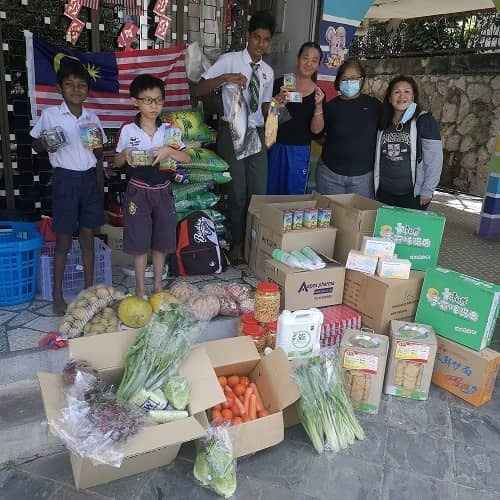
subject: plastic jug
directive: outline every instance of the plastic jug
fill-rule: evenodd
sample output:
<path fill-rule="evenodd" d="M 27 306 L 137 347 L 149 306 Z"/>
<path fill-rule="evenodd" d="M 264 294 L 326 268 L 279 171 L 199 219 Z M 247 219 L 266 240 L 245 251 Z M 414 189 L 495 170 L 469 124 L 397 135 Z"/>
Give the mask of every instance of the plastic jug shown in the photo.
<path fill-rule="evenodd" d="M 317 354 L 320 349 L 320 335 L 323 322 L 323 313 L 318 309 L 312 308 L 305 310 L 300 310 L 293 312 L 286 310 L 282 312 L 278 320 L 278 325 L 276 343 L 276 347 L 282 348 L 287 354 L 289 359 L 309 357 Z"/>

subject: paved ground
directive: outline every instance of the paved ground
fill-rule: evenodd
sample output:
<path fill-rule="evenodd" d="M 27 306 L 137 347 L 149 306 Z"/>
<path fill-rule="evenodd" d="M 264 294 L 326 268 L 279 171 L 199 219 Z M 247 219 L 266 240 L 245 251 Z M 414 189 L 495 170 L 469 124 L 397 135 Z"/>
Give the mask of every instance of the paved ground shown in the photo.
<path fill-rule="evenodd" d="M 236 498 L 269 500 L 318 499 L 354 499 L 491 500 L 500 498 L 500 377 L 496 383 L 496 391 L 493 401 L 477 410 L 434 386 L 429 401 L 419 402 L 385 397 L 380 415 L 359 417 L 369 437 L 345 452 L 334 456 L 319 456 L 314 452 L 300 426 L 287 430 L 285 440 L 281 445 L 238 461 L 238 490 Z M 115 498 L 120 499 L 199 499 L 216 497 L 196 486 L 192 477 L 193 449 L 191 445 L 182 446 L 180 457 L 171 466 L 80 492 L 75 492 L 68 456 L 55 441 L 44 442 L 41 437 L 46 431 L 40 424 L 41 404 L 36 387 L 31 382 L 21 382 L 0 393 L 0 449 L 10 440 L 22 442 L 23 433 L 32 441 L 40 438 L 41 456 L 28 460 L 29 454 L 13 463 L 0 466 L 0 499 L 14 500 Z M 448 216 L 440 260 L 441 265 L 492 281 L 499 281 L 500 257 L 500 244 L 481 241 L 474 234 L 480 205 L 477 199 L 440 195 L 432 208 Z M 40 336 L 57 326 L 47 303 L 36 301 L 27 307 L 0 310 L 0 323 L 3 327 L 3 344 L 4 358 L 25 353 L 24 359 L 34 362 L 37 352 L 34 348 Z M 500 332 L 498 327 L 492 347 L 500 351 Z M 117 274 L 115 278 L 121 279 L 120 286 L 128 287 L 126 279 Z"/>

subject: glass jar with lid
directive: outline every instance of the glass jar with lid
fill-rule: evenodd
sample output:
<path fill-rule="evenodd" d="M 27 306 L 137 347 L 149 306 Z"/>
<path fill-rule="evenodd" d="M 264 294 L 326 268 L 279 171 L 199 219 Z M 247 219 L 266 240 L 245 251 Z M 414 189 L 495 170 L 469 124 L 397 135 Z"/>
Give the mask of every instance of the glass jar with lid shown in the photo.
<path fill-rule="evenodd" d="M 279 315 L 280 305 L 280 290 L 277 284 L 269 281 L 259 282 L 257 286 L 255 296 L 255 317 L 258 322 L 263 323 L 269 323 L 277 320 Z"/>
<path fill-rule="evenodd" d="M 266 347 L 266 338 L 265 331 L 263 327 L 257 323 L 243 323 L 242 329 L 242 333 L 254 342 L 256 348 L 259 354 L 263 354 Z"/>

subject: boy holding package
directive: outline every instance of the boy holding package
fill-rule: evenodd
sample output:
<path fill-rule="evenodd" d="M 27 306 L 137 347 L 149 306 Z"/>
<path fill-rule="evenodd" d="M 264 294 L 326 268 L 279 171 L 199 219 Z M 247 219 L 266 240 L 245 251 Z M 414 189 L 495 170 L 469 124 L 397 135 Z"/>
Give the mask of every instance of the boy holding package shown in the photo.
<path fill-rule="evenodd" d="M 152 251 L 154 278 L 154 293 L 162 290 L 162 277 L 166 255 L 175 251 L 176 245 L 176 216 L 171 184 L 172 173 L 159 170 L 160 163 L 169 159 L 179 162 L 187 162 L 191 160 L 184 150 L 185 146 L 179 138 L 181 132 L 166 123 L 162 123 L 159 117 L 162 110 L 165 97 L 165 86 L 163 81 L 150 75 L 143 74 L 135 78 L 130 86 L 130 95 L 134 104 L 140 110 L 133 123 L 129 123 L 122 128 L 116 149 L 115 166 L 119 167 L 127 164 L 129 180 L 125 198 L 125 216 L 124 251 L 134 256 L 136 287 L 136 296 L 143 298 L 145 294 L 145 286 L 144 282 L 148 250 Z"/>
<path fill-rule="evenodd" d="M 71 247 L 73 234 L 78 230 L 83 261 L 85 289 L 93 285 L 94 273 L 94 231 L 104 223 L 103 193 L 102 178 L 102 144 L 107 140 L 97 115 L 82 106 L 89 94 L 90 76 L 82 64 L 74 60 L 68 60 L 63 63 L 57 75 L 58 84 L 64 101 L 61 105 L 46 108 L 30 134 L 34 138 L 33 147 L 37 152 L 48 151 L 50 162 L 53 168 L 52 185 L 52 214 L 56 241 L 54 265 L 53 308 L 55 314 L 64 316 L 67 306 L 63 297 L 63 280 L 67 254 Z"/>

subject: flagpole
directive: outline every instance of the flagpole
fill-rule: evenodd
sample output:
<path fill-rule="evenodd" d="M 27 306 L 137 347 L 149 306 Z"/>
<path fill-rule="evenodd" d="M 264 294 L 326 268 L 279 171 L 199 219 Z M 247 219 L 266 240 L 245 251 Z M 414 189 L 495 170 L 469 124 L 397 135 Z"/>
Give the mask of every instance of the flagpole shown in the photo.
<path fill-rule="evenodd" d="M 97 9 L 91 9 L 91 52 L 100 52 L 100 36 L 99 29 L 100 11 L 100 7 Z"/>
<path fill-rule="evenodd" d="M 3 45 L 2 26 L 0 23 L 0 114 L 1 147 L 3 162 L 7 209 L 11 210 L 15 210 L 14 189 L 13 176 L 9 138 L 10 134 L 9 130 L 8 115 L 5 72 L 6 70 L 3 51 Z"/>

